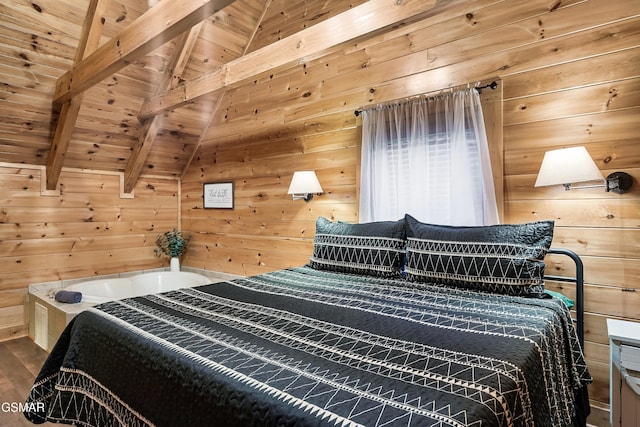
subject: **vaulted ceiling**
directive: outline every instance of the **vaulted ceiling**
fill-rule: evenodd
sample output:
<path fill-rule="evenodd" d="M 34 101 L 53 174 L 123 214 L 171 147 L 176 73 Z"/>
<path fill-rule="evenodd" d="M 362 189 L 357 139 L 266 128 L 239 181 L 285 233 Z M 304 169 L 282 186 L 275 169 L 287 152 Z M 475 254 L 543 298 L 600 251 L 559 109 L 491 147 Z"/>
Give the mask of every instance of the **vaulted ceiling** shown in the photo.
<path fill-rule="evenodd" d="M 125 191 L 130 191 L 141 174 L 180 177 L 185 171 L 199 146 L 211 140 L 213 135 L 237 133 L 242 124 L 233 123 L 233 97 L 244 97 L 244 105 L 254 105 L 257 112 L 264 103 L 286 102 L 285 98 L 272 98 L 267 82 L 292 70 L 304 74 L 304 82 L 290 78 L 278 83 L 286 85 L 291 97 L 313 98 L 311 89 L 320 84 L 322 78 L 308 75 L 303 69 L 308 62 L 339 56 L 346 46 L 361 43 L 384 32 L 462 4 L 462 0 L 416 0 L 412 1 L 364 0 L 234 0 L 11 0 L 0 5 L 0 123 L 0 162 L 46 165 L 47 188 L 55 190 L 61 167 L 124 172 Z M 239 89 L 259 85 L 261 89 L 250 92 Z"/>

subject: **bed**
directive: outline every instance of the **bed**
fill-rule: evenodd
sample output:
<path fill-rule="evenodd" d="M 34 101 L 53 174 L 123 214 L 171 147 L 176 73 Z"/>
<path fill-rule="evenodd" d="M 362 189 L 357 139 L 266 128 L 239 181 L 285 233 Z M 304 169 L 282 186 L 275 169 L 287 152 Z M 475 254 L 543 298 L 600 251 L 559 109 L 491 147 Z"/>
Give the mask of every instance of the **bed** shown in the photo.
<path fill-rule="evenodd" d="M 584 425 L 589 411 L 587 387 L 591 380 L 569 309 L 564 302 L 543 292 L 542 259 L 549 250 L 553 222 L 478 228 L 453 228 L 423 224 L 408 216 L 399 221 L 352 225 L 318 218 L 313 254 L 308 265 L 225 282 L 105 303 L 81 313 L 66 328 L 35 381 L 27 401 L 35 410 L 24 415 L 35 424 L 50 421 L 81 425 L 298 426 L 469 426 Z"/>

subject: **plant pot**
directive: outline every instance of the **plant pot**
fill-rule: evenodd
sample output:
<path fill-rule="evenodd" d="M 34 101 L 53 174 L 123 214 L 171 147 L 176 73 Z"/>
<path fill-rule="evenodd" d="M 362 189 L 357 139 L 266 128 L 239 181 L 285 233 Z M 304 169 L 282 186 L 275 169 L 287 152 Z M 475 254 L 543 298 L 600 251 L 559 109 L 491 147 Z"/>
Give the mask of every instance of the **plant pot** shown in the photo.
<path fill-rule="evenodd" d="M 180 261 L 178 257 L 172 257 L 170 263 L 170 271 L 175 272 L 179 272 L 180 270 Z"/>

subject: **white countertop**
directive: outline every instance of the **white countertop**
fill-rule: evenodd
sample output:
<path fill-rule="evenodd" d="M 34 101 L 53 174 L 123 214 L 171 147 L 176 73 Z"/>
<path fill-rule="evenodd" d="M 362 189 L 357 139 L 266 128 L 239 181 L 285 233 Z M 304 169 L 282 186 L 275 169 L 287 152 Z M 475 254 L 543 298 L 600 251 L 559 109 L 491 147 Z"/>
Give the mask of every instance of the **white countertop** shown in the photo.
<path fill-rule="evenodd" d="M 634 344 L 640 346 L 640 323 L 614 319 L 607 319 L 607 326 L 609 338 L 613 340 Z"/>

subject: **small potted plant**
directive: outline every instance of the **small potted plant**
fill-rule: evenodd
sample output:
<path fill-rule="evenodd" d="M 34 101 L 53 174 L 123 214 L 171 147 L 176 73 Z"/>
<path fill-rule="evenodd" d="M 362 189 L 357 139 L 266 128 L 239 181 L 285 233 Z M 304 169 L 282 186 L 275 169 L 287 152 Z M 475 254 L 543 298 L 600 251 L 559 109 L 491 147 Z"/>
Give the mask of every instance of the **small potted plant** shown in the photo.
<path fill-rule="evenodd" d="M 185 235 L 175 228 L 171 231 L 167 231 L 157 236 L 156 241 L 156 247 L 154 250 L 154 254 L 159 257 L 164 256 L 169 257 L 171 260 L 170 267 L 171 265 L 171 271 L 180 271 L 180 264 L 179 260 L 186 250 L 189 241 L 191 237 L 191 234 Z"/>

